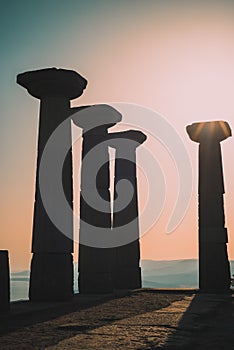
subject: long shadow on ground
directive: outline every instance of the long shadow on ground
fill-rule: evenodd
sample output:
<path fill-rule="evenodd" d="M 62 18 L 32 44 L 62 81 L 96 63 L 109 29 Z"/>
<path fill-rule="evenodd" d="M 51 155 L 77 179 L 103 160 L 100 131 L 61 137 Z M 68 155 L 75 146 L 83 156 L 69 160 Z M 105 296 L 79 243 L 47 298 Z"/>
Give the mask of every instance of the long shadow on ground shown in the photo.
<path fill-rule="evenodd" d="M 207 350 L 233 350 L 234 346 L 234 296 L 230 294 L 205 294 L 199 293 L 195 295 L 186 311 L 180 321 L 178 325 L 171 334 L 162 349 L 185 349 L 194 350 L 198 349 Z"/>
<path fill-rule="evenodd" d="M 129 293 L 125 296 L 108 295 L 101 298 L 96 296 L 85 298 L 81 296 L 77 295 L 72 302 L 49 305 L 35 303 L 31 306 L 32 310 L 24 314 L 13 310 L 9 315 L 0 316 L 0 348 L 9 349 L 38 349 L 58 344 L 60 341 L 71 338 L 80 333 L 85 333 L 97 328 L 111 324 L 117 321 L 154 311 L 166 307 L 175 301 L 183 300 L 186 294 L 192 294 L 186 291 L 184 295 L 181 291 L 176 291 L 172 292 L 164 291 L 159 292 L 147 290 L 143 290 Z M 8 342 L 9 347 L 5 346 Z M 26 304 L 21 306 L 24 308 Z"/>

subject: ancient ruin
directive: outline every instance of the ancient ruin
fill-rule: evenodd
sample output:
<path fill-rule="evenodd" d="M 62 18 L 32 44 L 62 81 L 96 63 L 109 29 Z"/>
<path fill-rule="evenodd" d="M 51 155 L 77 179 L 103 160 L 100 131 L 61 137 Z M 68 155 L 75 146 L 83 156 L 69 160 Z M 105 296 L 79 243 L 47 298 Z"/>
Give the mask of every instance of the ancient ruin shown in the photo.
<path fill-rule="evenodd" d="M 71 119 L 82 131 L 83 142 L 82 147 L 81 185 L 80 189 L 79 268 L 78 284 L 80 293 L 111 293 L 116 289 L 132 289 L 141 288 L 141 273 L 140 264 L 138 196 L 136 156 L 136 149 L 146 141 L 146 135 L 140 131 L 132 130 L 110 133 L 109 129 L 121 121 L 122 117 L 118 111 L 109 105 L 80 106 L 71 108 L 70 101 L 82 95 L 87 83 L 86 79 L 74 71 L 52 68 L 21 73 L 17 77 L 17 83 L 26 89 L 34 97 L 40 99 L 40 109 L 34 213 L 32 245 L 32 254 L 29 296 L 31 301 L 64 300 L 73 297 L 73 196 Z M 227 122 L 220 121 L 195 123 L 186 127 L 191 140 L 199 142 L 199 289 L 204 292 L 228 292 L 230 287 L 230 269 L 227 252 L 227 230 L 225 226 L 224 207 L 223 203 L 224 187 L 221 149 L 220 142 L 231 136 L 231 129 Z M 68 218 L 63 217 L 63 213 L 57 213 L 66 223 L 67 231 L 63 232 L 57 227 L 44 204 L 40 184 L 40 167 L 43 154 L 51 135 L 63 123 L 62 145 L 58 144 L 52 150 L 51 156 L 55 161 L 60 158 L 62 147 L 66 146 L 68 150 L 62 169 L 62 188 L 71 210 Z M 116 150 L 114 177 L 114 200 L 111 204 L 110 183 L 110 163 L 109 146 Z M 9 305 L 9 286 L 6 278 L 4 293 L 0 287 L 0 309 Z M 52 198 L 51 208 L 56 214 L 57 204 L 53 184 L 48 182 L 49 190 L 48 196 Z M 7 269 L 8 255 L 1 250 L 0 254 L 1 264 L 5 264 Z M 0 274 L 1 282 L 5 278 Z M 45 181 L 50 181 L 45 175 Z"/>
<path fill-rule="evenodd" d="M 199 202 L 199 287 L 202 292 L 222 292 L 229 291 L 230 287 L 230 269 L 227 252 L 227 245 L 228 239 L 227 230 L 225 227 L 225 222 L 223 196 L 225 191 L 224 186 L 221 147 L 220 142 L 231 136 L 231 129 L 227 122 L 220 121 L 207 122 L 197 123 L 187 126 L 187 131 L 191 140 L 199 143 L 199 184 L 198 188 Z"/>
<path fill-rule="evenodd" d="M 112 107 L 105 105 L 98 106 L 93 106 L 85 110 L 75 122 L 76 125 L 83 129 L 82 165 L 81 172 L 80 207 L 80 232 L 79 255 L 79 271 L 78 284 L 80 293 L 109 293 L 113 291 L 112 270 L 112 249 L 107 246 L 100 234 L 111 235 L 111 220 L 110 187 L 109 157 L 108 146 L 108 128 L 121 121 L 122 116 Z M 83 241 L 88 242 L 83 245 Z"/>
<path fill-rule="evenodd" d="M 43 151 L 49 139 L 53 132 L 70 114 L 70 100 L 74 99 L 81 96 L 86 86 L 87 82 L 83 77 L 74 71 L 52 68 L 22 73 L 17 76 L 17 83 L 25 88 L 34 97 L 40 99 L 40 110 L 37 161 L 36 189 L 34 211 L 32 250 L 33 254 L 31 265 L 30 287 L 29 294 L 30 300 L 36 301 L 49 300 L 63 300 L 73 296 L 73 218 L 71 213 L 69 224 L 70 232 L 66 232 L 66 236 L 60 232 L 50 219 L 45 209 L 41 196 L 39 182 L 39 176 L 40 162 Z M 73 203 L 72 186 L 72 155 L 70 149 L 65 160 L 63 167 L 63 186 L 66 197 L 71 207 Z M 68 119 L 64 129 L 64 141 L 71 145 L 71 129 L 70 120 Z M 60 148 L 58 144 L 58 148 L 53 150 L 55 159 L 59 157 Z M 54 204 L 56 210 L 56 198 Z"/>
<path fill-rule="evenodd" d="M 109 133 L 110 145 L 116 149 L 115 170 L 114 186 L 115 188 L 115 197 L 113 219 L 113 227 L 116 232 L 115 235 L 126 235 L 129 239 L 129 243 L 116 247 L 113 252 L 114 256 L 113 273 L 113 281 L 115 289 L 134 289 L 141 288 L 141 277 L 140 258 L 139 235 L 138 208 L 137 182 L 136 161 L 136 149 L 146 140 L 146 136 L 140 131 L 132 130 L 128 130 L 123 132 Z M 121 184 L 121 180 L 126 180 L 125 185 L 121 192 L 117 187 Z M 131 190 L 133 192 L 130 199 Z"/>
<path fill-rule="evenodd" d="M 147 139 L 144 134 L 133 130 L 125 132 L 108 134 L 108 129 L 122 120 L 121 114 L 112 107 L 107 105 L 85 106 L 70 108 L 70 100 L 79 97 L 88 83 L 84 78 L 74 71 L 52 68 L 35 71 L 22 73 L 17 76 L 17 83 L 27 89 L 32 96 L 40 99 L 40 110 L 36 186 L 32 248 L 33 255 L 31 266 L 29 298 L 33 301 L 54 300 L 64 300 L 73 296 L 73 222 L 72 211 L 68 221 L 68 231 L 64 235 L 54 223 L 44 205 L 41 193 L 39 175 L 42 156 L 49 139 L 58 126 L 63 122 L 65 126 L 62 141 L 71 146 L 71 123 L 72 115 L 78 111 L 84 110 L 78 117 L 73 119 L 74 123 L 83 130 L 82 164 L 81 175 L 80 204 L 79 280 L 79 293 L 111 293 L 114 288 L 129 289 L 141 287 L 141 276 L 139 264 L 140 259 L 136 167 L 136 148 Z M 125 179 L 131 183 L 133 188 L 131 202 L 120 212 L 116 206 L 119 199 L 115 198 L 115 210 L 112 224 L 111 217 L 109 155 L 108 146 L 115 147 L 117 154 L 115 170 L 115 190 L 120 180 Z M 62 180 L 64 193 L 72 209 L 73 205 L 72 182 L 72 151 L 70 147 L 63 166 Z M 112 246 L 111 238 L 116 229 L 127 227 L 130 238 L 126 245 L 118 247 Z M 56 197 L 53 193 L 53 183 L 47 194 L 53 198 L 52 209 L 56 212 Z M 58 159 L 60 154 L 60 148 L 58 144 L 53 150 L 52 159 Z M 127 142 L 127 150 L 122 144 Z M 121 159 L 127 155 L 128 159 Z M 122 139 L 120 144 L 117 139 Z"/>

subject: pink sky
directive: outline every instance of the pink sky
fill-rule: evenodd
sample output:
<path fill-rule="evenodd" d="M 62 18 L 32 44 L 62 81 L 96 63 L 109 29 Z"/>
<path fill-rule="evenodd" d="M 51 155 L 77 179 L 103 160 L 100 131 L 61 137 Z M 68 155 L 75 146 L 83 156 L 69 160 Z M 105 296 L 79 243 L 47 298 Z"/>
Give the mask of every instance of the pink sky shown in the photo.
<path fill-rule="evenodd" d="M 137 6 L 134 13 L 128 8 L 115 9 L 115 15 L 107 17 L 105 12 L 89 13 L 89 26 L 83 20 L 81 28 L 75 18 L 68 20 L 61 33 L 57 32 L 55 41 L 48 42 L 43 52 L 43 44 L 38 43 L 37 51 L 31 50 L 13 55 L 9 61 L 9 79 L 14 86 L 10 92 L 11 99 L 3 112 L 6 122 L 6 147 L 8 155 L 4 163 L 1 211 L 2 215 L 0 249 L 9 249 L 12 269 L 17 270 L 28 268 L 30 260 L 32 215 L 33 211 L 38 110 L 38 101 L 27 94 L 27 92 L 14 83 L 15 75 L 23 71 L 54 66 L 76 70 L 85 76 L 89 82 L 87 89 L 80 99 L 73 101 L 73 105 L 99 103 L 122 102 L 132 103 L 152 109 L 163 115 L 173 126 L 183 140 L 190 155 L 194 173 L 194 186 L 192 199 L 188 212 L 174 234 L 166 235 L 165 228 L 175 200 L 177 184 L 171 165 L 163 149 L 154 148 L 169 184 L 165 209 L 157 224 L 141 241 L 141 256 L 145 259 L 180 259 L 197 257 L 197 157 L 198 145 L 190 141 L 184 127 L 193 122 L 219 119 L 228 121 L 232 127 L 234 116 L 233 94 L 234 88 L 234 31 L 233 10 L 221 3 L 217 6 L 177 7 L 159 12 L 153 11 L 151 6 L 142 13 Z M 232 138 L 222 143 L 226 192 L 225 199 L 226 219 L 229 235 L 229 257 L 234 260 L 234 195 L 233 176 L 234 172 L 233 157 L 234 142 Z M 144 202 L 144 182 L 140 175 L 139 186 L 139 194 Z M 80 39 L 83 34 L 84 44 Z M 13 115 L 17 115 L 13 122 Z"/>

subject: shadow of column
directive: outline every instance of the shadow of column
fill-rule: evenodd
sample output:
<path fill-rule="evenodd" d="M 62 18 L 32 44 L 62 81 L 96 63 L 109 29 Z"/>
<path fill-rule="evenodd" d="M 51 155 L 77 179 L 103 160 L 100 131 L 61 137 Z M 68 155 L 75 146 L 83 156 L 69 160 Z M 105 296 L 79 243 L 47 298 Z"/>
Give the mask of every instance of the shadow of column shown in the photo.
<path fill-rule="evenodd" d="M 232 294 L 215 294 L 197 293 L 193 298 L 187 309 L 180 320 L 177 327 L 175 327 L 162 349 L 202 349 L 211 350 L 225 349 L 229 350 L 233 349 L 234 333 L 233 331 L 234 327 L 234 299 Z"/>

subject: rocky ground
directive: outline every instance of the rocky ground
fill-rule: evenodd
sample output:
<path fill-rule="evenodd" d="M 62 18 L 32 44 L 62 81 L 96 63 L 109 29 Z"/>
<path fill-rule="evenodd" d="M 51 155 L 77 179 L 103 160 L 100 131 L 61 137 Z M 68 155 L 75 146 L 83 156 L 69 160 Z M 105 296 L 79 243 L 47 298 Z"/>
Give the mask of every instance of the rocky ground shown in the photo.
<path fill-rule="evenodd" d="M 38 303 L 34 304 L 29 302 L 13 303 L 9 314 L 0 315 L 0 349 L 6 350 L 23 349 L 80 349 L 84 350 L 95 349 L 106 349 L 110 350 L 119 349 L 135 349 L 139 350 L 152 349 L 205 349 L 209 350 L 234 349 L 234 297 L 230 295 L 198 294 L 191 291 L 162 291 L 145 289 L 119 295 L 96 296 L 84 297 L 77 295 L 72 302 L 51 304 L 52 303 Z"/>

